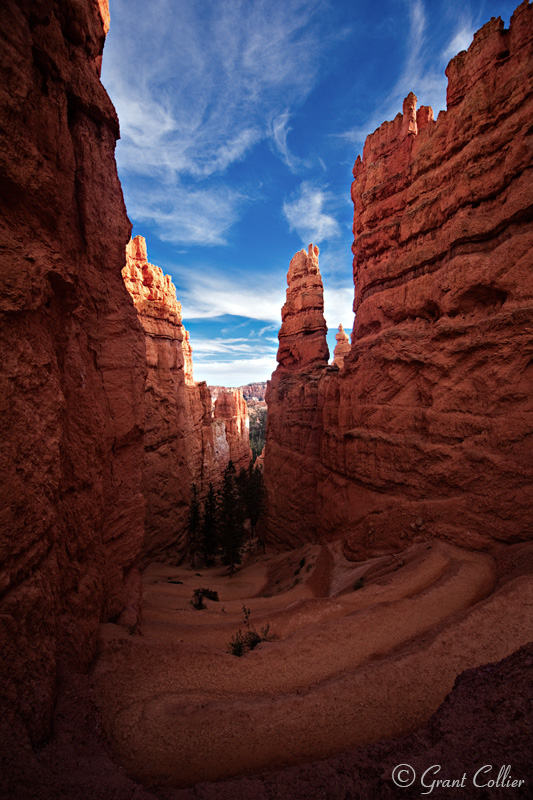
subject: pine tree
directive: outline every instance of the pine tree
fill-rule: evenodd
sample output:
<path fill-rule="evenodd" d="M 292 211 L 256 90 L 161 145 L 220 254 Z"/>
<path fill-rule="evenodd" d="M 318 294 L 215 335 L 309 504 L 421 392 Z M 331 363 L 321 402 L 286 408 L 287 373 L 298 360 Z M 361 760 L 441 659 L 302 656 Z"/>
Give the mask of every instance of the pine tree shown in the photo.
<path fill-rule="evenodd" d="M 235 476 L 235 469 L 231 460 L 225 470 L 219 504 L 220 513 L 219 520 L 220 541 L 222 550 L 222 562 L 230 566 L 230 576 L 234 572 L 235 566 L 241 563 L 244 533 L 243 522 L 243 513 Z"/>
<path fill-rule="evenodd" d="M 194 569 L 196 556 L 200 548 L 200 508 L 198 498 L 198 491 L 195 483 L 193 483 L 191 489 L 191 494 L 189 507 L 188 528 L 188 543 L 191 560 L 190 564 Z"/>
<path fill-rule="evenodd" d="M 208 493 L 203 506 L 201 536 L 203 555 L 206 566 L 211 566 L 214 562 L 215 557 L 218 550 L 218 531 L 219 523 L 217 498 L 212 483 L 210 483 Z"/>

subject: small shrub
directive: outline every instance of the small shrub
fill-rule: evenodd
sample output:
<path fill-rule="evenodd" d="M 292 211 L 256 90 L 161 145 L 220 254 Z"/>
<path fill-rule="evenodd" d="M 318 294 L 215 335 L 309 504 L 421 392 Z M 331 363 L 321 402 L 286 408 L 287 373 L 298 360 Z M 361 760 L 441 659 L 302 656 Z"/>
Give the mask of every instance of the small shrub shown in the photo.
<path fill-rule="evenodd" d="M 194 590 L 193 595 L 191 602 L 194 608 L 198 610 L 207 608 L 203 602 L 204 597 L 213 601 L 219 602 L 218 592 L 209 589 L 203 588 L 199 588 Z"/>
<path fill-rule="evenodd" d="M 193 593 L 192 600 L 191 598 L 191 603 L 194 609 L 197 610 L 205 609 L 206 607 L 203 601 L 203 589 L 196 589 Z"/>
<path fill-rule="evenodd" d="M 228 652 L 238 657 L 242 656 L 247 652 L 253 650 L 259 644 L 266 641 L 272 641 L 276 639 L 276 635 L 270 633 L 270 625 L 263 626 L 260 633 L 251 625 L 249 619 L 251 611 L 243 602 L 243 609 L 245 630 L 239 629 L 231 638 Z"/>
<path fill-rule="evenodd" d="M 207 588 L 208 589 L 204 588 L 202 590 L 203 596 L 210 600 L 218 602 L 219 600 L 218 592 Z"/>

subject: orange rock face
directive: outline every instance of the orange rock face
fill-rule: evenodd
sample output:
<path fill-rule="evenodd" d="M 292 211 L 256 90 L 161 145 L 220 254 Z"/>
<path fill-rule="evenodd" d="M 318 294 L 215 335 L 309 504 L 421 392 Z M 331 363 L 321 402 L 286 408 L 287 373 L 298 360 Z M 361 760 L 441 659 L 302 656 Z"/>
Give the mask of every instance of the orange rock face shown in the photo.
<path fill-rule="evenodd" d="M 350 341 L 348 336 L 345 332 L 342 324 L 340 324 L 336 336 L 336 346 L 334 350 L 334 355 L 333 364 L 341 369 L 343 366 L 345 357 L 350 353 Z"/>
<path fill-rule="evenodd" d="M 287 299 L 282 311 L 282 326 L 279 333 L 278 366 L 267 386 L 266 399 L 268 408 L 266 442 L 264 461 L 265 483 L 268 495 L 268 509 L 267 534 L 270 540 L 283 546 L 289 544 L 296 546 L 316 539 L 319 535 L 316 509 L 317 471 L 320 461 L 320 449 L 322 426 L 319 392 L 321 381 L 328 367 L 329 352 L 326 339 L 327 328 L 323 314 L 323 288 L 318 263 L 318 248 L 309 245 L 308 253 L 301 249 L 292 259 L 287 277 L 288 284 Z"/>
<path fill-rule="evenodd" d="M 200 473 L 201 446 L 197 439 L 201 431 L 204 409 L 194 383 L 192 373 L 192 352 L 188 335 L 182 323 L 181 306 L 176 297 L 176 291 L 169 275 L 165 276 L 160 268 L 148 262 L 146 243 L 144 237 L 138 236 L 130 241 L 126 249 L 126 264 L 122 272 L 125 284 L 132 298 L 145 334 L 147 372 L 146 395 L 145 451 L 143 464 L 144 492 L 147 503 L 143 556 L 148 557 L 170 550 L 173 555 L 183 549 L 191 486 L 194 481 L 198 481 Z"/>
<path fill-rule="evenodd" d="M 146 241 L 141 235 L 129 241 L 126 251 L 126 264 L 122 272 L 125 284 L 131 295 L 146 337 L 146 360 L 147 364 L 144 475 L 144 492 L 147 503 L 143 559 L 162 554 L 179 559 L 186 547 L 187 525 L 192 482 L 196 484 L 201 496 L 207 489 L 210 482 L 217 485 L 228 462 L 232 458 L 237 468 L 247 466 L 250 456 L 247 409 L 241 390 L 223 390 L 217 399 L 213 412 L 211 395 L 205 383 L 195 383 L 193 377 L 192 349 L 188 333 L 182 323 L 181 306 L 176 297 L 176 290 L 169 276 L 165 276 L 160 268 L 148 263 Z"/>
<path fill-rule="evenodd" d="M 494 18 L 475 35 L 472 45 L 448 64 L 448 108 L 434 121 L 431 108 L 416 109 L 416 97 L 408 95 L 402 113 L 367 138 L 363 155 L 353 166 L 355 321 L 352 347 L 341 372 L 297 376 L 280 365 L 271 381 L 265 474 L 270 506 L 268 532 L 271 540 L 291 544 L 311 538 L 345 538 L 347 552 L 356 555 L 401 546 L 420 535 L 442 537 L 467 547 L 483 547 L 495 540 L 512 541 L 532 536 L 531 465 L 533 291 L 531 265 L 533 261 L 531 116 L 533 112 L 533 7 L 524 1 L 515 11 L 508 31 Z M 289 519 L 291 498 L 300 494 L 303 471 L 306 520 Z"/>
<path fill-rule="evenodd" d="M 248 466 L 251 456 L 249 437 L 249 425 L 248 408 L 241 389 L 228 389 L 219 393 L 216 399 L 214 409 L 214 421 L 223 421 L 225 428 L 225 434 L 228 445 L 229 458 L 233 463 L 237 471 Z"/>
<path fill-rule="evenodd" d="M 98 76 L 103 43 L 105 2 L 6 0 L 0 7 L 0 172 L 1 176 L 0 251 L 6 255 L 1 261 L 0 338 L 2 369 L 0 393 L 2 525 L 0 535 L 0 637 L 2 652 L 0 671 L 2 726 L 15 712 L 35 743 L 45 734 L 55 694 L 56 672 L 60 662 L 85 669 L 94 655 L 99 621 L 119 616 L 136 581 L 135 565 L 142 545 L 145 503 L 141 492 L 145 379 L 144 336 L 120 275 L 130 228 L 113 157 L 119 122 Z M 13 736 L 0 730 L 0 741 L 7 744 Z"/>
<path fill-rule="evenodd" d="M 326 341 L 327 328 L 324 317 L 323 286 L 318 264 L 319 248 L 310 244 L 307 253 L 302 249 L 291 260 L 287 277 L 288 286 L 285 303 L 282 309 L 282 325 L 278 335 L 279 343 L 277 358 L 280 365 L 285 368 L 303 368 L 313 364 L 327 362 L 329 353 Z"/>

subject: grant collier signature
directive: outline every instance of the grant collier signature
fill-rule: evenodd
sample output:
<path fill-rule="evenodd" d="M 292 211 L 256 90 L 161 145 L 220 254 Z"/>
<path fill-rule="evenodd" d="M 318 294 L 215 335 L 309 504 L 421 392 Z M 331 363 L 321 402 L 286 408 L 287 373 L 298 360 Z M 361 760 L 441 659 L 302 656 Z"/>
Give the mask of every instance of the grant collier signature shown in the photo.
<path fill-rule="evenodd" d="M 419 780 L 420 786 L 427 791 L 421 791 L 421 795 L 428 795 L 436 788 L 464 788 L 471 785 L 477 788 L 518 788 L 525 784 L 525 780 L 513 778 L 511 774 L 512 767 L 508 765 L 501 766 L 496 776 L 497 766 L 485 765 L 481 767 L 469 778 L 466 772 L 459 778 L 448 778 L 436 777 L 442 770 L 442 766 L 437 764 L 429 767 L 420 775 Z M 417 778 L 415 769 L 410 764 L 399 764 L 392 770 L 392 780 L 398 787 L 405 788 L 413 785 Z"/>

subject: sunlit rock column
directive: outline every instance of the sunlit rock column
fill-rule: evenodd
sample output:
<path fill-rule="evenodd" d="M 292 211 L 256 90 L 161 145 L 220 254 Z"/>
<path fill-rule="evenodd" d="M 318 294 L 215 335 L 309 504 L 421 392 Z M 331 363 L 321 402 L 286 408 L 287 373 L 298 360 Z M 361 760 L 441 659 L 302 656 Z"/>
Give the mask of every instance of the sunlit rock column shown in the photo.
<path fill-rule="evenodd" d="M 348 336 L 345 332 L 342 324 L 340 324 L 336 336 L 336 346 L 334 350 L 334 355 L 333 364 L 339 368 L 343 368 L 345 357 L 350 353 L 350 341 Z"/>
<path fill-rule="evenodd" d="M 307 251 L 301 249 L 291 261 L 287 277 L 288 286 L 285 303 L 282 310 L 282 325 L 279 333 L 278 366 L 267 386 L 266 398 L 268 409 L 264 475 L 268 498 L 268 515 L 264 534 L 271 544 L 295 545 L 316 539 L 316 470 L 319 460 L 321 433 L 321 414 L 318 401 L 318 389 L 320 380 L 328 366 L 329 352 L 326 340 L 327 328 L 323 313 L 323 288 L 318 261 L 319 248 L 310 245 Z"/>

